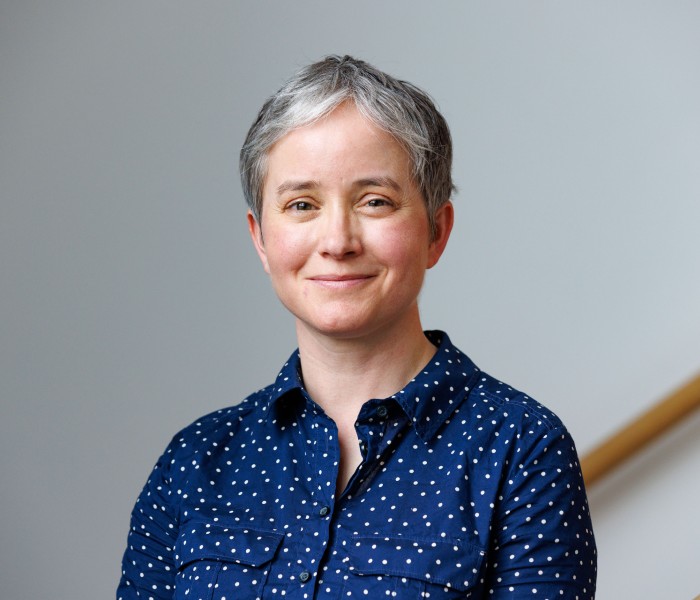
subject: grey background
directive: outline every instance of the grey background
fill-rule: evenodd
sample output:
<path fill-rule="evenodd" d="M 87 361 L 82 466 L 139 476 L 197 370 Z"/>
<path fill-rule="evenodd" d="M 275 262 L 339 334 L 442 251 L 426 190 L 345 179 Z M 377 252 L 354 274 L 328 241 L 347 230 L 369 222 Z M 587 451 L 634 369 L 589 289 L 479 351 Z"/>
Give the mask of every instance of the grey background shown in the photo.
<path fill-rule="evenodd" d="M 700 4 L 688 1 L 498 2 L 312 2 L 48 1 L 0 0 L 0 42 L 0 597 L 10 600 L 50 598 L 90 599 L 113 596 L 133 502 L 168 438 L 199 415 L 234 402 L 269 382 L 295 345 L 291 319 L 278 304 L 248 240 L 236 166 L 240 143 L 260 104 L 297 68 L 328 53 L 352 53 L 430 91 L 451 125 L 454 139 L 457 223 L 445 257 L 430 275 L 421 300 L 425 327 L 444 329 L 481 367 L 538 398 L 563 416 L 582 452 L 700 369 L 700 245 L 697 232 L 700 221 Z M 590 493 L 600 551 L 599 598 L 644 597 L 689 598 L 700 591 L 697 570 L 699 522 L 697 513 L 700 419 L 694 419 Z"/>

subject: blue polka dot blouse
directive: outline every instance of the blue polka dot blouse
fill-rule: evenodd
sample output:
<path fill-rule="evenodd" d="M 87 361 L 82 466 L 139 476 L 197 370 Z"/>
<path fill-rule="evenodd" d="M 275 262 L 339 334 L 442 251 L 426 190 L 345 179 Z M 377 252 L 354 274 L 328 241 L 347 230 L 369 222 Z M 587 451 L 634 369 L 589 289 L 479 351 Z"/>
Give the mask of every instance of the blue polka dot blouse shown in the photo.
<path fill-rule="evenodd" d="M 299 357 L 295 352 L 272 385 L 251 395 L 242 404 L 207 415 L 176 435 L 157 464 L 135 505 L 117 598 L 174 599 L 183 600 L 393 598 L 442 600 L 464 598 L 592 599 L 595 595 L 596 547 L 574 442 L 558 418 L 549 409 L 484 373 L 441 332 L 426 333 L 439 349 L 424 371 L 390 398 L 368 400 L 355 423 L 363 460 L 339 498 L 335 493 L 339 454 L 336 425 L 304 391 Z"/>

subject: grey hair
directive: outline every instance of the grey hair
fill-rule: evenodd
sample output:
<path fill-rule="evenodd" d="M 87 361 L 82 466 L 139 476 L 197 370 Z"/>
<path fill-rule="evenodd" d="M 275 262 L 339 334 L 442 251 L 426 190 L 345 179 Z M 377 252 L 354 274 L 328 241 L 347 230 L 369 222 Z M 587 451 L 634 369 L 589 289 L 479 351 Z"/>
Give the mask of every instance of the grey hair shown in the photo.
<path fill-rule="evenodd" d="M 263 185 L 267 170 L 267 158 L 269 150 L 278 140 L 291 131 L 319 120 L 345 101 L 353 101 L 360 113 L 378 127 L 390 133 L 406 150 L 411 161 L 412 173 L 426 204 L 431 230 L 435 230 L 434 218 L 438 208 L 447 202 L 455 188 L 451 179 L 452 145 L 449 129 L 445 120 L 427 94 L 412 84 L 394 78 L 363 61 L 347 56 L 342 57 L 331 55 L 302 69 L 264 103 L 242 146 L 239 164 L 244 197 L 257 222 L 261 222 Z"/>

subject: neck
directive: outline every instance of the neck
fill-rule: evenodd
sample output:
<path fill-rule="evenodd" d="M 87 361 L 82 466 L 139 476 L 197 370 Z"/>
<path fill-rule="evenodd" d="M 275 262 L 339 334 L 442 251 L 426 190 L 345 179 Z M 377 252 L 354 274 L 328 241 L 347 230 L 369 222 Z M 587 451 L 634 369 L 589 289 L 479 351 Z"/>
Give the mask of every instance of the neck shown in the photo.
<path fill-rule="evenodd" d="M 302 323 L 297 323 L 297 331 L 304 383 L 310 395 L 338 425 L 354 423 L 362 405 L 369 399 L 388 397 L 405 386 L 433 356 L 435 348 L 424 335 L 416 311 L 416 317 L 409 327 L 405 325 L 359 338 L 332 338 L 308 329 Z"/>

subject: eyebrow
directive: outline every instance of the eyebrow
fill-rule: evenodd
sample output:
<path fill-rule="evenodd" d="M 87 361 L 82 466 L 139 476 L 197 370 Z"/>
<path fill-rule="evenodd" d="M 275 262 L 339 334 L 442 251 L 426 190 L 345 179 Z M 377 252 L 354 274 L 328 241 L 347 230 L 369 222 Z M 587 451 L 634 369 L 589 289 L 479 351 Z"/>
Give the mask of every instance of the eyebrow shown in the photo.
<path fill-rule="evenodd" d="M 369 187 L 388 187 L 398 192 L 402 189 L 398 182 L 388 176 L 378 176 L 359 179 L 353 182 L 352 186 L 356 188 Z M 321 186 L 320 182 L 313 180 L 292 180 L 281 183 L 277 188 L 277 192 L 278 196 L 282 195 L 288 192 L 293 192 L 306 191 L 317 188 Z"/>
<path fill-rule="evenodd" d="M 401 191 L 401 186 L 393 178 L 386 176 L 363 178 L 356 181 L 352 184 L 356 187 L 368 187 L 372 186 L 379 187 L 387 187 L 397 191 Z"/>
<path fill-rule="evenodd" d="M 305 181 L 288 181 L 284 182 L 277 187 L 277 194 L 281 195 L 287 192 L 295 192 L 308 190 L 316 188 L 320 186 L 320 182 L 311 180 L 307 180 Z"/>

